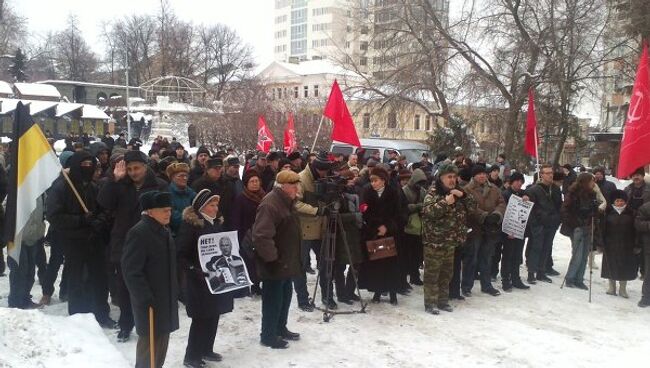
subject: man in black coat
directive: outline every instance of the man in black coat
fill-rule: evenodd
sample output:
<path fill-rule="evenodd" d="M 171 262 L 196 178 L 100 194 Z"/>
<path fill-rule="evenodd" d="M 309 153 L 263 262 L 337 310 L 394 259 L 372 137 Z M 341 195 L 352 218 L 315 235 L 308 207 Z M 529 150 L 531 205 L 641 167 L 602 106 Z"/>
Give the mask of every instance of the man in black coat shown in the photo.
<path fill-rule="evenodd" d="M 538 281 L 553 282 L 546 274 L 549 269 L 548 261 L 551 255 L 554 237 L 560 224 L 560 211 L 562 204 L 562 194 L 559 188 L 553 182 L 553 170 L 551 165 L 542 165 L 540 169 L 540 178 L 538 182 L 526 189 L 526 193 L 531 201 L 535 203 L 530 214 L 528 225 L 530 229 L 530 238 L 528 244 L 527 256 L 528 276 L 528 283 L 534 284 Z"/>
<path fill-rule="evenodd" d="M 139 336 L 136 351 L 136 368 L 150 368 L 150 317 L 153 313 L 154 330 L 155 367 L 163 367 L 166 356 L 170 333 L 179 328 L 178 305 L 178 288 L 176 270 L 176 248 L 168 227 L 171 216 L 171 196 L 169 192 L 150 191 L 140 196 L 141 209 L 145 212 L 141 219 L 127 234 L 121 261 L 124 279 L 132 301 L 136 330 Z"/>
<path fill-rule="evenodd" d="M 129 151 L 124 154 L 124 160 L 116 164 L 113 174 L 113 179 L 107 181 L 101 189 L 98 196 L 98 203 L 104 209 L 111 212 L 114 220 L 110 235 L 110 259 L 117 267 L 117 285 L 120 307 L 120 317 L 119 322 L 121 331 L 118 335 L 118 341 L 123 342 L 128 340 L 134 324 L 129 294 L 124 283 L 120 262 L 122 255 L 122 251 L 127 232 L 140 220 L 142 210 L 139 203 L 138 198 L 144 193 L 157 190 L 166 192 L 168 185 L 164 180 L 157 178 L 152 170 L 147 167 L 147 158 L 145 154 L 139 151 Z"/>
<path fill-rule="evenodd" d="M 529 289 L 529 286 L 525 285 L 521 280 L 519 270 L 523 260 L 524 240 L 516 238 L 510 234 L 503 233 L 503 250 L 501 264 L 501 274 L 503 290 L 507 292 L 511 291 L 513 287 L 517 289 Z M 525 181 L 524 177 L 520 172 L 515 172 L 509 177 L 510 187 L 502 192 L 507 206 L 512 195 L 520 196 L 525 201 L 530 201 L 522 187 Z"/>
<path fill-rule="evenodd" d="M 612 205 L 611 197 L 612 193 L 617 189 L 615 184 L 607 180 L 605 176 L 605 169 L 601 166 L 597 166 L 599 167 L 594 168 L 593 172 L 595 179 L 596 183 L 601 191 L 608 205 Z"/>
<path fill-rule="evenodd" d="M 197 193 L 204 189 L 209 189 L 213 195 L 220 195 L 219 208 L 219 216 L 224 218 L 224 230 L 230 230 L 230 225 L 231 221 L 230 217 L 232 204 L 235 198 L 234 193 L 231 187 L 223 176 L 223 160 L 220 158 L 212 158 L 207 161 L 205 174 L 192 184 L 192 189 Z"/>
<path fill-rule="evenodd" d="M 300 274 L 302 269 L 301 258 L 301 226 L 294 206 L 298 191 L 299 175 L 292 171 L 283 171 L 277 175 L 276 182 L 281 187 L 276 187 L 263 199 L 258 208 L 255 222 L 252 229 L 253 242 L 255 246 L 257 270 L 260 278 L 263 282 L 262 295 L 262 321 L 261 344 L 276 349 L 286 348 L 288 344 L 286 340 L 298 340 L 301 335 L 289 331 L 286 327 L 289 309 L 292 297 L 292 278 Z"/>
<path fill-rule="evenodd" d="M 96 203 L 98 189 L 92 180 L 98 161 L 86 151 L 74 152 L 68 163 L 70 169 L 69 178 L 89 211 L 85 212 L 69 185 L 62 176 L 57 179 L 48 192 L 46 203 L 46 217 L 57 236 L 57 241 L 64 246 L 67 273 L 68 311 L 70 315 L 92 312 L 100 325 L 107 328 L 115 328 L 117 323 L 109 317 L 110 308 L 107 302 L 108 276 L 106 271 L 105 244 L 101 236 L 106 225 L 106 217 Z"/>

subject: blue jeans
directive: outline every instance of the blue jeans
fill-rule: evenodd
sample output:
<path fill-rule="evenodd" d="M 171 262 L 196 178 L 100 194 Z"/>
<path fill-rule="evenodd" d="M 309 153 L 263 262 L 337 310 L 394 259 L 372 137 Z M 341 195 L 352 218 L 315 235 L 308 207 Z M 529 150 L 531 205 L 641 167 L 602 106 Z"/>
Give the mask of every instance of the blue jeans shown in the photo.
<path fill-rule="evenodd" d="M 291 280 L 288 279 L 284 280 L 262 280 L 262 318 L 261 339 L 267 339 L 272 338 L 280 335 L 286 327 L 292 295 Z"/>
<path fill-rule="evenodd" d="M 472 248 L 473 252 L 473 259 L 469 259 L 466 268 L 464 263 L 462 286 L 463 291 L 471 291 L 474 283 L 474 276 L 477 270 L 479 273 L 479 278 L 482 292 L 493 289 L 491 281 L 491 276 L 492 260 L 496 245 L 500 240 L 501 233 L 489 233 L 485 232 L 475 236 L 469 241 L 473 242 Z"/>
<path fill-rule="evenodd" d="M 8 257 L 7 263 L 10 270 L 9 278 L 10 284 L 10 290 L 8 300 L 8 307 L 23 309 L 29 306 L 31 299 L 31 290 L 35 281 L 35 275 L 36 259 L 39 251 L 39 247 L 35 245 L 29 245 L 22 243 L 18 265 L 13 258 Z"/>
<path fill-rule="evenodd" d="M 552 265 L 548 264 L 552 253 L 553 242 L 557 229 L 556 227 L 533 226 L 535 227 L 531 227 L 531 235 L 528 240 L 526 257 L 527 255 L 527 264 L 528 272 L 543 274 L 545 274 L 548 268 Z"/>
<path fill-rule="evenodd" d="M 581 283 L 583 282 L 587 261 L 592 245 L 591 230 L 591 226 L 582 226 L 574 229 L 571 239 L 572 245 L 572 255 L 566 277 L 567 282 Z"/>
<path fill-rule="evenodd" d="M 319 259 L 320 255 L 320 250 L 321 240 L 303 240 L 301 244 L 301 249 L 302 267 L 301 274 L 292 279 L 298 302 L 299 305 L 304 305 L 309 304 L 309 293 L 307 287 L 307 282 L 306 271 L 311 265 L 310 251 L 313 249 Z"/>

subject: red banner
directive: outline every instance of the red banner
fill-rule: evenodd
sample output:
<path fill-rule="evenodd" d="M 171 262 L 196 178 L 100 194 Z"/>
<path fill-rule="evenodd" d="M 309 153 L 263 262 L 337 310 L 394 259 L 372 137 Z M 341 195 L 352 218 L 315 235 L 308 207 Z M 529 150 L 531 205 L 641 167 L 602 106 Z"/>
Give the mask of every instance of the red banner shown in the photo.
<path fill-rule="evenodd" d="M 326 106 L 323 115 L 332 120 L 333 126 L 331 138 L 336 141 L 350 144 L 356 146 L 361 146 L 354 123 L 348 109 L 337 81 L 335 80 L 332 86 L 331 92 Z"/>
<path fill-rule="evenodd" d="M 263 116 L 259 116 L 258 123 L 258 135 L 257 150 L 266 153 L 268 153 L 272 147 L 274 138 L 270 130 L 267 125 L 265 120 Z"/>
<path fill-rule="evenodd" d="M 527 121 L 526 132 L 525 145 L 524 149 L 526 153 L 535 158 L 538 158 L 538 144 L 537 127 L 537 123 L 534 102 L 534 98 L 533 89 L 530 87 L 528 95 L 528 102 Z"/>
<path fill-rule="evenodd" d="M 294 124 L 294 118 L 292 113 L 289 113 L 288 121 L 284 133 L 284 150 L 287 155 L 293 152 L 298 150 L 298 146 L 296 138 L 296 134 Z"/>

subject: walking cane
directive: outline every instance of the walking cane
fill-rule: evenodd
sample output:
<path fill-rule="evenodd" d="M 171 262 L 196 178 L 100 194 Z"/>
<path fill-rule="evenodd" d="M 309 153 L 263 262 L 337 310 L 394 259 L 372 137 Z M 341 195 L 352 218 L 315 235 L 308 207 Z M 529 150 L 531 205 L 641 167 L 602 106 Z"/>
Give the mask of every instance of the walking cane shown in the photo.
<path fill-rule="evenodd" d="M 149 345 L 150 351 L 150 368 L 155 368 L 156 364 L 155 363 L 155 353 L 154 330 L 154 312 L 152 307 L 149 307 L 149 340 L 150 347 Z"/>
<path fill-rule="evenodd" d="M 595 216 L 592 216 L 591 227 L 591 242 L 590 246 L 589 259 L 588 258 L 589 264 L 589 303 L 591 303 L 592 299 L 592 284 L 593 266 L 593 262 L 591 262 L 591 258 L 593 250 L 594 240 L 594 238 Z"/>

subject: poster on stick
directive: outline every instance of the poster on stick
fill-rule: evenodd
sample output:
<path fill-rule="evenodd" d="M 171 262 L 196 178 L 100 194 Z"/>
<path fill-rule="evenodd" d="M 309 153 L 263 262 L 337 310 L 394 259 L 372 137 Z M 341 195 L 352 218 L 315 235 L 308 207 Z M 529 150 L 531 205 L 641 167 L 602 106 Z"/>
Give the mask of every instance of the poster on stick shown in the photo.
<path fill-rule="evenodd" d="M 216 233 L 202 235 L 198 240 L 198 248 L 200 261 L 203 272 L 207 275 L 205 278 L 208 287 L 212 294 L 221 294 L 249 287 L 251 284 L 249 275 L 245 263 L 240 255 L 237 231 Z"/>
<path fill-rule="evenodd" d="M 529 201 L 525 201 L 520 197 L 515 195 L 511 195 L 508 203 L 502 224 L 502 231 L 506 234 L 514 237 L 515 238 L 523 240 L 528 219 L 534 203 Z"/>

